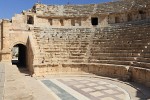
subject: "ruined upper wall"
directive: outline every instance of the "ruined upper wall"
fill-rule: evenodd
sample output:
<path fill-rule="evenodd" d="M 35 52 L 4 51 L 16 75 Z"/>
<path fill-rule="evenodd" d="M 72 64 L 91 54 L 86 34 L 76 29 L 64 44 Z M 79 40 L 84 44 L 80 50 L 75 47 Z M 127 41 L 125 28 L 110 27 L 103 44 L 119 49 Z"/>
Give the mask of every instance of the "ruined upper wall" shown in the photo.
<path fill-rule="evenodd" d="M 77 5 L 51 5 L 39 4 L 35 4 L 32 9 L 25 11 L 22 12 L 22 14 L 16 14 L 13 18 L 12 16 L 12 21 L 11 21 L 13 29 L 29 29 L 30 26 L 40 26 L 59 27 L 86 27 L 90 28 L 99 27 L 109 27 L 110 25 L 111 24 L 131 22 L 137 21 L 146 20 L 150 19 L 150 1 L 146 0 L 136 0 L 137 1 L 129 0 L 124 0 L 126 1 L 108 2 L 110 3 L 97 4 Z"/>
<path fill-rule="evenodd" d="M 74 17 L 80 17 L 84 16 L 83 17 L 91 15 L 107 14 L 116 13 L 125 12 L 129 12 L 131 10 L 144 9 L 149 7 L 149 5 L 150 1 L 146 0 L 142 0 L 142 3 L 141 0 L 132 1 L 128 0 L 124 0 L 126 1 L 108 2 L 110 3 L 96 4 L 80 5 L 49 5 L 39 4 L 35 4 L 35 5 L 32 10 L 32 11 L 37 13 L 39 15 L 45 16 L 49 16 L 54 17 L 52 16 Z"/>

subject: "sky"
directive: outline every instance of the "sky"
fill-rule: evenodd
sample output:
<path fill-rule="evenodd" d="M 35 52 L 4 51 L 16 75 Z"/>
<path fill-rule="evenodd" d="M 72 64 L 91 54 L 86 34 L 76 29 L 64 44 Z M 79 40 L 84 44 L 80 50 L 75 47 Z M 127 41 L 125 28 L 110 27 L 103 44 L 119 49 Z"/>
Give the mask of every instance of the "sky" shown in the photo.
<path fill-rule="evenodd" d="M 61 5 L 68 4 L 69 1 L 69 4 L 94 4 L 108 2 L 113 0 L 0 0 L 0 19 L 11 19 L 15 14 L 19 14 L 20 13 L 24 10 L 27 10 L 33 7 L 33 5 L 39 1 L 43 4 L 47 4 L 50 5 L 54 4 Z"/>

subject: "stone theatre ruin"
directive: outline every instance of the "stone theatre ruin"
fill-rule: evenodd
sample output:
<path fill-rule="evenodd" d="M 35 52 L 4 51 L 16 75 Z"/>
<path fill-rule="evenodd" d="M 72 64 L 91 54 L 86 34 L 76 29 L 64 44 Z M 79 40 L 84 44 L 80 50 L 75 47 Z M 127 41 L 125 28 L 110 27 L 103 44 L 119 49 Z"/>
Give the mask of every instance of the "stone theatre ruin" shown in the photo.
<path fill-rule="evenodd" d="M 128 0 L 124 1 L 111 2 L 100 4 L 76 5 L 53 5 L 35 4 L 31 10 L 24 11 L 20 14 L 16 14 L 11 20 L 5 20 L 7 19 L 0 20 L 0 33 L 1 31 L 0 40 L 0 58 L 1 62 L 12 62 L 13 52 L 13 47 L 18 47 L 18 60 L 17 64 L 27 67 L 31 74 L 38 76 L 46 75 L 50 75 L 83 74 L 90 73 L 102 76 L 112 77 L 120 79 L 125 81 L 130 80 L 141 83 L 147 86 L 150 86 L 150 19 L 150 2 L 145 0 L 143 1 L 137 0 L 133 2 Z"/>

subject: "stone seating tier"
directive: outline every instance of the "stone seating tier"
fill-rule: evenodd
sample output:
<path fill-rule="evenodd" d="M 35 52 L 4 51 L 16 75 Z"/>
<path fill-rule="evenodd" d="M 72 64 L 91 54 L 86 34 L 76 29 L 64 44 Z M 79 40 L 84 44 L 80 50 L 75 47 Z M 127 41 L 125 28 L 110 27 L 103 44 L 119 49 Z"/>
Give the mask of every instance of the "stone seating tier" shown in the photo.
<path fill-rule="evenodd" d="M 90 72 L 99 75 L 101 74 L 101 70 L 105 65 L 105 68 L 109 67 L 112 71 L 109 76 L 107 71 L 103 72 L 104 76 L 117 77 L 121 77 L 121 79 L 129 80 L 131 79 L 141 83 L 141 79 L 144 85 L 150 86 L 148 78 L 143 78 L 149 73 L 150 63 L 149 58 L 150 60 L 149 48 L 150 43 L 149 39 L 150 35 L 150 24 L 143 24 L 142 26 L 136 25 L 132 25 L 108 27 L 102 29 L 98 28 L 55 28 L 35 27 L 33 36 L 36 42 L 37 46 L 37 50 L 38 54 L 36 56 L 38 60 L 38 65 L 34 64 L 37 76 L 44 73 L 51 74 L 53 73 L 58 74 L 65 72 L 63 70 L 68 73 L 89 72 L 89 67 L 92 66 L 94 67 L 94 72 Z M 142 75 L 143 77 L 139 80 L 137 76 L 133 76 L 134 73 L 137 74 L 143 73 L 143 71 L 147 71 Z M 82 65 L 86 66 L 88 71 L 81 70 Z M 119 72 L 122 73 L 126 70 L 125 74 L 121 75 L 117 73 Z M 64 63 L 64 65 L 68 67 L 62 67 Z M 115 66 L 119 66 L 117 70 Z M 141 69 L 143 70 L 138 70 L 138 68 Z M 40 70 L 45 70 L 43 72 Z M 136 70 L 139 72 L 134 71 Z M 36 67 L 39 66 L 39 70 L 38 67 Z"/>

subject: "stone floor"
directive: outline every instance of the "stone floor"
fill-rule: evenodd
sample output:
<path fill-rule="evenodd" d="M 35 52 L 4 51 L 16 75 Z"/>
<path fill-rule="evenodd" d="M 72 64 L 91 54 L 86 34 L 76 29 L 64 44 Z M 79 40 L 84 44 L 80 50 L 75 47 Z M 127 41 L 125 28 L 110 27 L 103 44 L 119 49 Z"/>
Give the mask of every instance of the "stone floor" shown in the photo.
<path fill-rule="evenodd" d="M 51 77 L 47 77 L 43 79 L 39 79 L 39 81 L 45 88 L 48 91 L 58 100 L 150 100 L 150 88 L 147 88 L 142 85 L 135 83 L 128 83 L 120 81 L 116 79 L 107 78 L 105 77 L 101 77 L 93 75 L 88 75 L 88 76 L 81 77 L 83 76 L 74 77 L 68 76 L 70 77 L 55 77 L 57 78 Z"/>
<path fill-rule="evenodd" d="M 86 78 L 84 79 L 80 79 L 76 78 L 78 79 L 64 79 L 42 80 L 43 85 L 44 84 L 50 89 L 60 98 L 63 100 L 130 100 L 129 94 L 121 88 L 117 86 L 110 83 L 105 82 L 98 79 L 90 79 Z M 78 92 L 78 95 L 73 95 L 76 94 L 77 94 Z"/>
<path fill-rule="evenodd" d="M 3 96 L 4 84 L 5 74 L 4 71 L 5 73 L 4 65 L 2 64 L 0 64 L 0 100 L 3 100 Z"/>
<path fill-rule="evenodd" d="M 59 76 L 61 75 L 55 76 L 51 76 L 35 77 L 31 77 L 27 70 L 18 70 L 17 67 L 8 65 L 10 66 L 6 67 L 5 65 L 5 70 L 7 70 L 7 72 L 5 72 L 5 76 L 4 75 L 4 66 L 0 65 L 0 97 L 2 97 L 4 84 L 4 78 L 6 75 L 7 76 L 6 80 L 10 80 L 10 82 L 5 83 L 6 87 L 4 93 L 10 93 L 10 98 L 4 99 L 5 100 L 150 100 L 150 88 L 144 87 L 143 85 L 132 82 L 131 83 L 119 81 L 119 80 L 106 77 L 102 77 L 91 74 L 85 75 L 73 75 Z M 22 88 L 22 92 L 28 93 L 32 93 L 32 98 L 28 99 L 24 98 L 20 99 L 12 99 L 11 95 L 18 95 L 19 91 L 21 92 L 20 88 L 21 90 Z M 13 92 L 17 90 L 14 90 L 9 88 L 10 85 L 11 87 L 13 82 L 13 87 L 13 88 L 17 88 L 17 87 L 14 87 L 14 83 L 18 87 L 18 92 Z M 25 87 L 23 87 L 19 88 L 21 85 Z M 24 92 L 27 91 L 30 90 L 30 92 Z M 3 100 L 3 98 L 0 98 L 0 100 Z M 21 93 L 19 96 L 22 95 Z M 11 76 L 13 75 L 14 77 Z M 21 83 L 23 82 L 24 84 Z"/>

